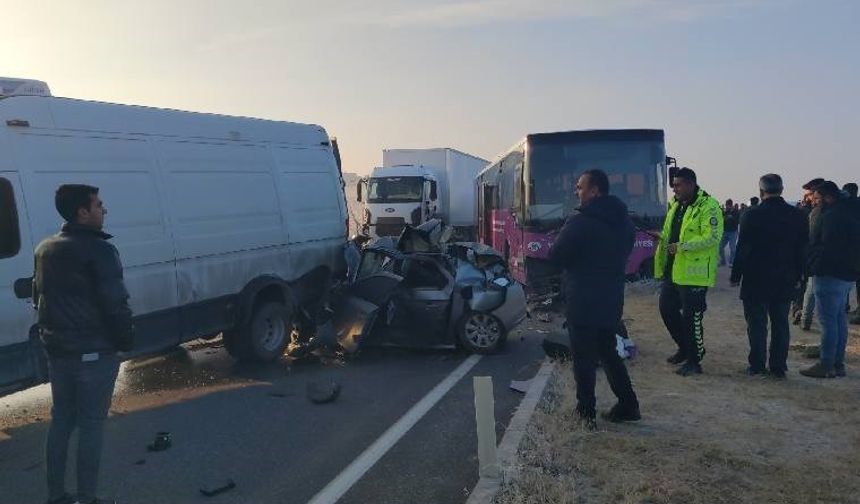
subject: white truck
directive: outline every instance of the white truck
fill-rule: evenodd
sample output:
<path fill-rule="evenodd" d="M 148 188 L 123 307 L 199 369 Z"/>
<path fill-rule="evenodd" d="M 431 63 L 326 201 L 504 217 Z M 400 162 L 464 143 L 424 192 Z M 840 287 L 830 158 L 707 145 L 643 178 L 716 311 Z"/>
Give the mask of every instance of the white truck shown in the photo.
<path fill-rule="evenodd" d="M 486 160 L 451 148 L 432 148 L 428 149 L 383 149 L 383 165 L 374 169 L 369 177 L 363 180 L 358 187 L 358 200 L 364 204 L 363 231 L 372 236 L 398 236 L 406 224 L 417 225 L 437 217 L 448 225 L 453 226 L 458 237 L 464 239 L 474 239 L 476 229 L 475 176 L 490 163 Z"/>
<path fill-rule="evenodd" d="M 287 345 L 298 308 L 320 294 L 320 278 L 344 271 L 343 248 L 346 242 L 347 210 L 335 150 L 325 130 L 321 126 L 112 104 L 54 97 L 42 83 L 0 78 L 0 284 L 0 395 L 46 380 L 46 370 L 31 303 L 34 247 L 44 238 L 58 231 L 62 220 L 54 207 L 54 191 L 63 183 L 82 183 L 97 186 L 108 210 L 105 230 L 113 235 L 123 261 L 136 330 L 134 350 L 125 357 L 156 352 L 196 338 L 223 334 L 229 352 L 240 359 L 269 360 L 279 357 Z"/>

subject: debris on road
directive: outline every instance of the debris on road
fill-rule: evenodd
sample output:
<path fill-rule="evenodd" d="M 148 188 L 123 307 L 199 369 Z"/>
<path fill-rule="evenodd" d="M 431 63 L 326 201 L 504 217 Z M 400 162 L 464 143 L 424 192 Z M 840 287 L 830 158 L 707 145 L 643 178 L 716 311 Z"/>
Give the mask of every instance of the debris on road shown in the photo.
<path fill-rule="evenodd" d="M 148 451 L 153 452 L 157 452 L 164 451 L 168 449 L 172 446 L 172 440 L 170 432 L 163 431 L 157 433 L 155 437 L 154 442 L 147 446 Z"/>
<path fill-rule="evenodd" d="M 199 490 L 201 494 L 207 497 L 213 497 L 220 494 L 231 490 L 235 488 L 236 486 L 235 482 L 230 478 L 225 484 L 219 487 L 213 488 L 202 488 Z"/>
<path fill-rule="evenodd" d="M 332 381 L 323 382 L 315 381 L 307 384 L 306 393 L 309 400 L 316 404 L 323 404 L 332 402 L 339 396 L 341 388 L 339 383 Z"/>

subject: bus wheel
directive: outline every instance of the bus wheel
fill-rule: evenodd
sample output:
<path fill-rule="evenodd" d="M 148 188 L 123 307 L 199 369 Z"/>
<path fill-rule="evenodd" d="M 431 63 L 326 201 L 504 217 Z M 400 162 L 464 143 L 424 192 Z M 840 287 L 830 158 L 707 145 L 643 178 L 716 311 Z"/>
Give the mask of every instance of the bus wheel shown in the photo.
<path fill-rule="evenodd" d="M 497 352 L 505 342 L 506 337 L 506 333 L 500 320 L 493 315 L 481 312 L 471 311 L 463 316 L 458 327 L 458 337 L 460 342 L 466 350 L 472 353 L 489 354 Z"/>

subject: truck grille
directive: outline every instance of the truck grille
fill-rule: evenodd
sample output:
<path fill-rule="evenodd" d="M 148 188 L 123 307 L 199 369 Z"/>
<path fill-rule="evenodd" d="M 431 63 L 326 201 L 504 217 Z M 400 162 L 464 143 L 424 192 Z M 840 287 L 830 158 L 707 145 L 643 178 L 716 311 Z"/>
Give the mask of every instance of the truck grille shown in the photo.
<path fill-rule="evenodd" d="M 399 236 L 405 227 L 405 219 L 401 217 L 378 217 L 376 225 L 376 232 L 378 236 Z"/>

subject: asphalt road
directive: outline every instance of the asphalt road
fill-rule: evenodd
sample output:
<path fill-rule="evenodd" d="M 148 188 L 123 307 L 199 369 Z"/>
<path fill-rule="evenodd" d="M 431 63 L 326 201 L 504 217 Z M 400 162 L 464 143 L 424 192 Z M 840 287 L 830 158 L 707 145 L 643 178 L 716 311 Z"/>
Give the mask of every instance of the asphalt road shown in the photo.
<path fill-rule="evenodd" d="M 369 349 L 343 363 L 302 362 L 265 365 L 237 365 L 219 345 L 198 344 L 166 356 L 123 364 L 107 428 L 100 493 L 124 503 L 306 503 L 328 485 L 390 427 L 468 358 L 466 354 L 448 351 L 423 352 L 389 349 Z M 477 449 L 471 376 L 493 376 L 498 439 L 523 396 L 508 389 L 509 381 L 534 377 L 543 355 L 540 342 L 548 325 L 528 322 L 512 333 L 502 354 L 483 357 L 427 413 L 338 500 L 342 503 L 463 503 L 477 480 Z M 48 388 L 43 386 L 0 399 L 0 502 L 40 503 L 45 501 L 43 447 L 50 405 Z M 306 397 L 307 384 L 331 381 L 339 382 L 343 388 L 336 402 L 314 405 Z M 170 431 L 174 446 L 166 452 L 150 453 L 146 448 L 158 431 Z M 237 487 L 212 498 L 201 495 L 199 489 L 220 487 L 232 479 Z M 73 490 L 74 476 L 70 467 L 69 484 Z"/>

